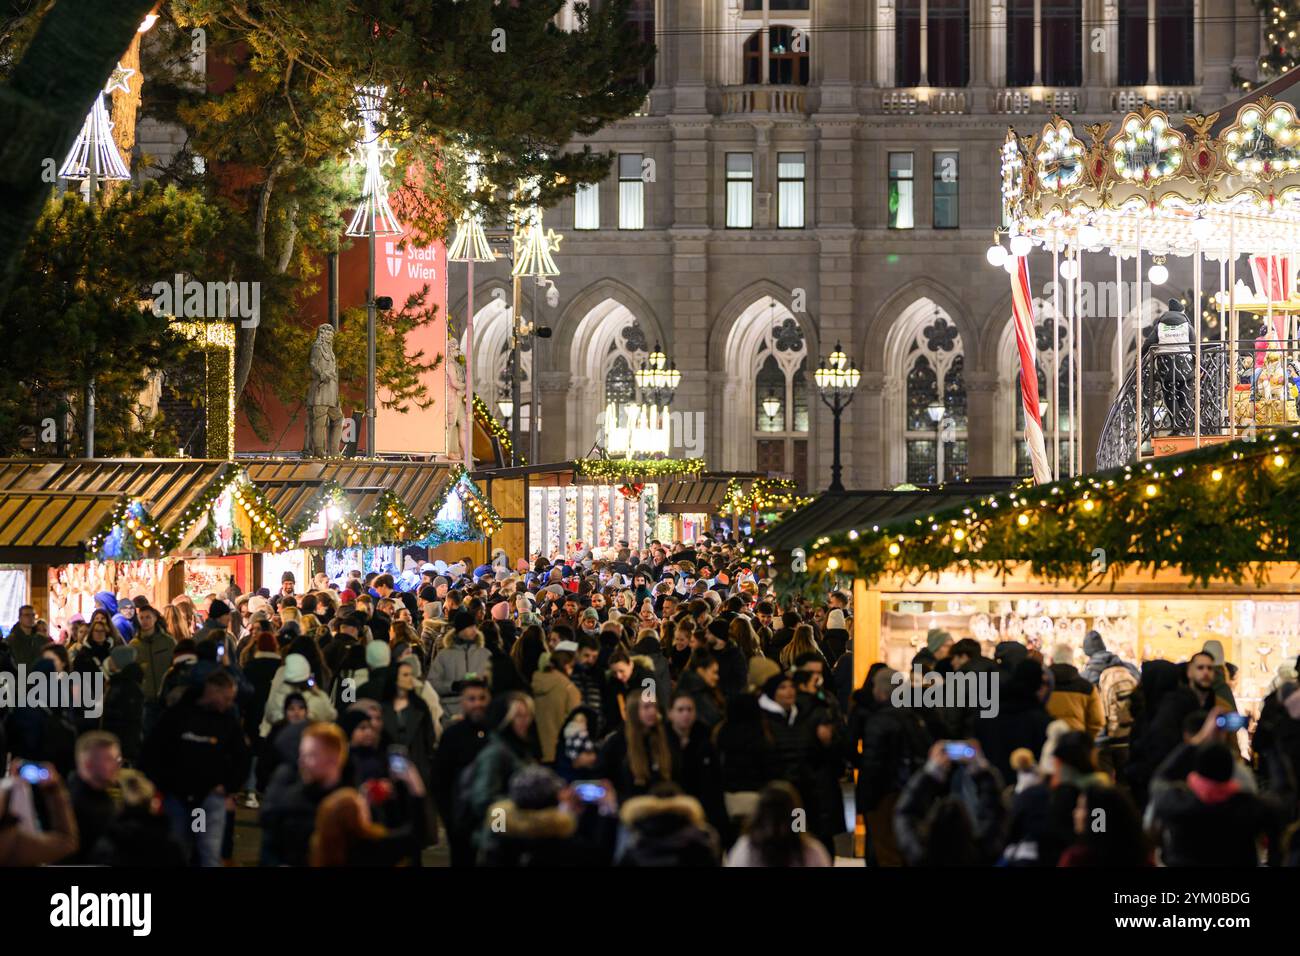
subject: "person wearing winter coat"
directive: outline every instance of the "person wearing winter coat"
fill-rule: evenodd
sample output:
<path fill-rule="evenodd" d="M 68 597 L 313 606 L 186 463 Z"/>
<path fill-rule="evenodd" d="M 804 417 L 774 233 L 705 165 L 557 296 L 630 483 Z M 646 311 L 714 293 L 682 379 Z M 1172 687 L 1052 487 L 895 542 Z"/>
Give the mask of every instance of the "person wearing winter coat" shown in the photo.
<path fill-rule="evenodd" d="M 1072 729 L 1084 732 L 1095 738 L 1105 730 L 1105 722 L 1100 695 L 1096 687 L 1082 676 L 1072 663 L 1073 651 L 1068 645 L 1062 644 L 1054 648 L 1051 668 L 1054 681 L 1054 688 L 1047 701 L 1046 708 L 1052 718 L 1066 721 Z"/>
<path fill-rule="evenodd" d="M 94 595 L 96 607 L 103 610 L 109 615 L 113 626 L 124 643 L 128 643 L 134 638 L 136 631 L 136 626 L 133 619 L 134 613 L 134 604 L 129 608 L 123 608 L 119 612 L 119 602 L 117 597 L 112 591 L 101 591 Z"/>
<path fill-rule="evenodd" d="M 848 721 L 849 753 L 857 755 L 856 806 L 863 819 L 877 866 L 903 866 L 903 856 L 895 838 L 893 823 L 894 809 L 906 784 L 923 765 L 933 741 L 921 717 L 914 709 L 890 707 L 890 698 L 897 684 L 894 670 L 880 666 L 866 685 L 854 694 Z"/>
<path fill-rule="evenodd" d="M 940 741 L 932 745 L 925 767 L 910 780 L 900 796 L 895 810 L 894 825 L 899 846 L 909 866 L 988 865 L 997 859 L 1001 846 L 1001 831 L 1004 813 L 1001 796 L 1002 782 L 999 774 L 983 758 L 977 742 L 969 742 L 975 756 L 957 761 L 947 755 L 946 742 Z"/>
<path fill-rule="evenodd" d="M 626 722 L 606 739 L 599 752 L 594 777 L 611 780 L 622 802 L 649 792 L 656 783 L 672 780 L 673 766 L 666 725 L 658 703 L 633 687 L 626 694 Z"/>
<path fill-rule="evenodd" d="M 104 834 L 89 850 L 88 862 L 93 865 L 115 867 L 178 868 L 186 865 L 185 849 L 175 835 L 167 818 L 157 807 L 156 790 L 153 784 L 144 774 L 134 770 L 123 769 L 118 776 L 117 786 L 123 807 L 110 822 Z"/>
<path fill-rule="evenodd" d="M 631 656 L 643 659 L 642 664 L 653 674 L 656 699 L 666 703 L 672 691 L 672 685 L 668 660 L 664 655 L 656 632 L 651 629 L 644 629 L 639 632 L 638 639 L 631 649 Z"/>
<path fill-rule="evenodd" d="M 275 636 L 261 633 L 258 637 L 254 652 L 245 663 L 244 674 L 253 687 L 253 696 L 242 712 L 246 732 L 251 740 L 260 737 L 260 728 L 275 679 L 283 664 Z"/>
<path fill-rule="evenodd" d="M 617 867 L 711 867 L 720 865 L 720 850 L 718 836 L 707 823 L 704 810 L 697 799 L 683 794 L 674 783 L 660 783 L 648 794 L 632 798 L 623 804 L 620 814 L 625 830 L 625 839 L 615 861 Z"/>
<path fill-rule="evenodd" d="M 456 807 L 457 789 L 461 774 L 471 765 L 487 744 L 491 730 L 487 714 L 491 700 L 491 693 L 486 681 L 479 679 L 469 679 L 462 685 L 462 715 L 446 727 L 435 753 L 432 792 L 437 810 L 448 832 L 451 867 L 469 867 L 474 863 L 473 846 L 473 831 L 461 827 L 461 815 Z"/>
<path fill-rule="evenodd" d="M 456 816 L 453 825 L 472 835 L 473 847 L 476 853 L 481 846 L 483 824 L 492 805 L 509 794 L 510 780 L 523 768 L 538 763 L 539 751 L 534 742 L 533 724 L 534 712 L 532 699 L 528 695 L 516 692 L 494 699 L 490 706 L 488 723 L 493 727 L 487 743 L 458 779 L 459 789 L 455 800 Z"/>
<path fill-rule="evenodd" d="M 140 629 L 129 640 L 130 645 L 136 648 L 136 661 L 143 673 L 142 687 L 147 699 L 156 701 L 160 698 L 164 680 L 172 664 L 176 641 L 162 629 L 157 613 L 153 608 L 144 608 L 138 614 Z"/>
<path fill-rule="evenodd" d="M 51 643 L 49 636 L 40 634 L 36 629 L 37 617 L 35 609 L 30 605 L 23 605 L 19 611 L 19 620 L 12 627 L 5 641 L 12 655 L 14 663 L 30 667 L 38 660 L 44 647 Z"/>
<path fill-rule="evenodd" d="M 427 791 L 432 781 L 433 757 L 436 741 L 430 709 L 418 692 L 416 670 L 412 661 L 403 660 L 389 670 L 381 698 L 383 730 L 384 737 L 390 744 L 404 748 L 405 755 L 418 771 Z"/>
<path fill-rule="evenodd" d="M 562 643 L 550 655 L 547 664 L 533 675 L 532 686 L 537 730 L 544 764 L 552 766 L 555 762 L 559 735 L 566 718 L 582 701 L 581 694 L 570 678 L 575 659 L 575 652 Z M 576 649 L 576 644 L 569 642 Z"/>
<path fill-rule="evenodd" d="M 1003 671 L 998 712 L 995 716 L 978 721 L 974 731 L 986 757 L 1007 782 L 1015 778 L 1011 763 L 1011 753 L 1020 748 L 1029 749 L 1036 760 L 1041 753 L 1052 718 L 1043 704 L 1041 695 L 1045 693 L 1043 667 L 1037 661 L 1026 657 L 1018 662 L 1010 672 Z"/>
<path fill-rule="evenodd" d="M 748 822 L 744 833 L 726 855 L 723 865 L 729 867 L 831 867 L 834 860 L 818 840 L 791 827 L 790 822 L 801 808 L 799 795 L 789 783 L 777 780 L 768 784 L 762 791 L 753 819 Z"/>
<path fill-rule="evenodd" d="M 734 698 L 728 709 L 726 717 L 712 732 L 719 761 L 724 803 L 734 833 L 737 826 L 752 815 L 757 804 L 760 792 L 767 783 L 779 775 L 772 736 L 755 695 L 747 693 Z"/>
<path fill-rule="evenodd" d="M 114 649 L 104 667 L 107 689 L 101 721 L 102 729 L 115 735 L 119 739 L 122 760 L 132 766 L 139 758 L 143 741 L 145 698 L 141 685 L 144 673 L 135 661 L 135 648 L 127 644 Z"/>
<path fill-rule="evenodd" d="M 488 821 L 500 820 L 500 826 L 484 825 L 479 865 L 487 867 L 607 867 L 612 859 L 618 830 L 616 805 L 610 792 L 596 804 L 586 804 L 573 791 L 564 789 L 564 781 L 548 768 L 532 765 L 523 769 L 511 780 L 508 797 L 493 804 L 487 815 Z"/>
<path fill-rule="evenodd" d="M 673 769 L 673 778 L 686 794 L 698 799 L 712 828 L 730 845 L 730 823 L 723 797 L 721 773 L 717 752 L 709 730 L 696 719 L 694 700 L 690 694 L 678 692 L 670 698 L 668 710 L 668 737 Z"/>
<path fill-rule="evenodd" d="M 1162 850 L 1161 857 L 1164 865 L 1201 867 L 1218 866 L 1254 867 L 1258 865 L 1261 839 L 1267 844 L 1269 863 L 1274 866 L 1280 859 L 1281 813 L 1274 801 L 1244 791 L 1233 777 L 1234 756 L 1227 746 L 1217 741 L 1208 741 L 1200 746 L 1196 755 L 1195 769 L 1186 780 L 1153 796 L 1150 811 Z"/>
<path fill-rule="evenodd" d="M 220 850 L 227 810 L 227 798 L 242 788 L 251 764 L 251 754 L 234 708 L 237 686 L 229 672 L 214 669 L 200 686 L 191 687 L 180 702 L 163 713 L 143 745 L 140 768 L 160 787 L 176 834 L 182 841 L 193 841 L 200 866 L 220 866 Z M 207 826 L 198 834 L 192 829 L 193 810 L 203 809 Z"/>
<path fill-rule="evenodd" d="M 316 684 L 307 658 L 300 654 L 292 653 L 285 657 L 283 663 L 273 678 L 260 726 L 260 734 L 265 738 L 270 732 L 273 724 L 283 718 L 286 699 L 291 693 L 301 694 L 307 704 L 309 721 L 333 722 L 337 717 L 337 712 L 326 693 Z"/>
<path fill-rule="evenodd" d="M 462 610 L 453 617 L 452 630 L 444 637 L 443 648 L 434 659 L 429 676 L 429 680 L 440 699 L 449 718 L 459 714 L 461 682 L 471 675 L 490 679 L 491 657 L 471 612 Z"/>
<path fill-rule="evenodd" d="M 686 669 L 679 678 L 676 690 L 690 694 L 695 699 L 697 719 L 708 728 L 714 728 L 722 721 L 727 711 L 720 688 L 720 665 L 708 650 L 697 650 L 691 655 Z"/>
<path fill-rule="evenodd" d="M 1099 684 L 1102 671 L 1114 666 L 1122 666 L 1129 670 L 1135 680 L 1141 681 L 1141 673 L 1135 665 L 1125 661 L 1116 654 L 1108 650 L 1103 639 L 1096 630 L 1087 632 L 1083 642 L 1083 652 L 1087 655 L 1088 659 L 1081 673 L 1083 677 L 1095 686 Z"/>

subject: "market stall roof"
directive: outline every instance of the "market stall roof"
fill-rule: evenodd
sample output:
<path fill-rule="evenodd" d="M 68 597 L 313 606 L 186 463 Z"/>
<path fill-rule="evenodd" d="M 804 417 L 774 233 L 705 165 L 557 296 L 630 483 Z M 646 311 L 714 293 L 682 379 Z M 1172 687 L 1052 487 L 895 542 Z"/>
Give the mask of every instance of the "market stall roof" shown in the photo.
<path fill-rule="evenodd" d="M 1007 490 L 1021 479 L 997 477 L 976 479 L 915 490 L 884 490 L 825 492 L 807 505 L 788 514 L 781 520 L 769 526 L 756 540 L 754 546 L 766 548 L 775 553 L 799 547 L 806 549 L 819 537 L 856 529 L 860 531 L 904 517 L 946 509 L 982 495 Z"/>
<path fill-rule="evenodd" d="M 70 563 L 85 560 L 86 543 L 106 524 L 123 500 L 123 496 L 110 492 L 73 492 L 8 490 L 0 492 L 0 560 L 20 560 L 25 562 Z"/>
<path fill-rule="evenodd" d="M 0 493 L 15 494 L 21 492 L 57 492 L 72 496 L 105 496 L 113 501 L 128 498 L 142 502 L 159 527 L 169 533 L 175 531 L 187 507 L 234 466 L 223 460 L 189 459 L 0 459 Z"/>
<path fill-rule="evenodd" d="M 669 481 L 661 490 L 658 509 L 660 514 L 687 514 L 700 513 L 714 515 L 721 513 L 728 504 L 727 493 L 733 479 L 741 483 L 743 491 L 747 491 L 749 485 L 758 475 L 709 474 L 693 479 Z"/>
<path fill-rule="evenodd" d="M 249 478 L 266 496 L 269 505 L 288 523 L 311 517 L 304 512 L 315 505 L 320 490 L 331 482 L 343 488 L 354 514 L 367 515 L 375 506 L 384 492 L 388 491 L 399 497 L 414 517 L 421 520 L 437 512 L 444 502 L 452 467 L 444 463 L 418 462 L 395 462 L 365 459 L 307 460 L 263 460 L 249 459 L 241 462 Z"/>

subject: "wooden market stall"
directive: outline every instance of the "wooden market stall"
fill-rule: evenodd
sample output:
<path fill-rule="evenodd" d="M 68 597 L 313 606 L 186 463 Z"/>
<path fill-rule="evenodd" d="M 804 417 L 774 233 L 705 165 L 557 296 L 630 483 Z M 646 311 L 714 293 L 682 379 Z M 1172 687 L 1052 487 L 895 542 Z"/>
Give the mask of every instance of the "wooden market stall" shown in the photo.
<path fill-rule="evenodd" d="M 915 510 L 872 525 L 858 525 L 828 533 L 812 531 L 803 539 L 809 569 L 826 586 L 852 587 L 855 681 L 860 683 L 875 660 L 905 670 L 932 626 L 978 640 L 989 654 L 999 641 L 1015 640 L 1040 649 L 1049 660 L 1056 645 L 1070 646 L 1081 664 L 1083 635 L 1097 629 L 1111 650 L 1134 662 L 1158 658 L 1182 661 L 1215 639 L 1238 669 L 1234 691 L 1243 710 L 1255 711 L 1281 665 L 1293 662 L 1300 647 L 1300 510 L 1293 506 L 1300 488 L 1300 433 L 1273 434 L 1041 485 L 1026 482 L 1008 490 Z"/>

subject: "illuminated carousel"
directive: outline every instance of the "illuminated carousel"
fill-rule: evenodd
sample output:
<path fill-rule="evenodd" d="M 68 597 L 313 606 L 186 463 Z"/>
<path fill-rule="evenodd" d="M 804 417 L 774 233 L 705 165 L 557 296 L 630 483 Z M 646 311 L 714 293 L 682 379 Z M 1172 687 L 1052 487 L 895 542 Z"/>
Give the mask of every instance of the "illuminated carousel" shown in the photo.
<path fill-rule="evenodd" d="M 1300 98 L 1299 77 L 1286 77 L 1218 113 L 1175 118 L 1146 106 L 1119 119 L 1076 128 L 1067 119 L 1054 115 L 1039 132 L 1023 135 L 1011 128 L 1000 152 L 1004 223 L 988 253 L 989 262 L 1014 274 L 1021 259 L 1036 249 L 1052 255 L 1051 312 L 1074 333 L 1065 337 L 1075 367 L 1081 368 L 1082 318 L 1113 318 L 1120 385 L 1098 441 L 1098 469 L 1251 435 L 1254 428 L 1298 425 L 1296 400 L 1300 374 L 1300 304 L 1295 265 L 1300 259 L 1300 121 L 1290 98 Z M 1170 295 L 1169 312 L 1143 306 L 1170 279 L 1169 258 L 1191 259 L 1190 304 L 1183 293 Z M 1108 287 L 1113 263 L 1114 292 L 1105 303 L 1081 282 L 1086 267 L 1093 280 L 1104 255 L 1103 282 Z M 1082 383 L 1070 378 L 1070 422 L 1082 408 Z M 1071 462 L 1070 474 L 1081 472 L 1082 459 Z"/>

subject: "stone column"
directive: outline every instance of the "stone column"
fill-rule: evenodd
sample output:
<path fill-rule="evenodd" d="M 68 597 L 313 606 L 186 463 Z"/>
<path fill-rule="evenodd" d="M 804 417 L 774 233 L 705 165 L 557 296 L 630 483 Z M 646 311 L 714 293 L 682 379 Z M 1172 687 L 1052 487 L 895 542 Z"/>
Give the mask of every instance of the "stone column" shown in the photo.
<path fill-rule="evenodd" d="M 986 476 L 998 473 L 997 462 L 998 458 L 995 446 L 995 424 L 997 385 L 996 374 L 991 372 L 967 370 L 963 376 L 967 395 L 967 415 L 968 473 L 972 476 Z M 968 352 L 967 359 L 972 357 Z"/>
<path fill-rule="evenodd" d="M 884 387 L 886 378 L 879 372 L 864 372 L 853 404 L 855 445 L 856 453 L 851 460 L 856 475 L 852 487 L 863 489 L 878 489 L 886 486 L 885 459 Z"/>
<path fill-rule="evenodd" d="M 541 436 L 541 460 L 549 462 L 566 460 L 566 398 L 571 386 L 571 380 L 567 371 L 542 371 L 538 379 L 542 427 Z"/>
<path fill-rule="evenodd" d="M 1201 31 L 1203 50 L 1201 64 L 1201 94 L 1198 108 L 1204 112 L 1216 109 L 1235 95 L 1231 81 L 1231 74 L 1237 39 L 1233 0 L 1201 0 L 1201 11 L 1211 29 Z M 1242 30 L 1254 36 L 1254 22 L 1245 22 Z"/>
<path fill-rule="evenodd" d="M 673 49 L 674 76 L 673 80 L 674 98 L 673 113 L 706 113 L 706 77 L 705 64 L 713 60 L 709 55 L 709 46 L 712 41 L 710 31 L 712 18 L 708 15 L 709 3 L 704 0 L 676 0 L 676 2 L 662 4 L 660 10 L 673 9 L 673 30 L 657 31 L 659 36 L 670 43 Z"/>
<path fill-rule="evenodd" d="M 854 65 L 859 58 L 854 55 L 860 40 L 856 32 L 847 28 L 853 23 L 853 4 L 848 0 L 821 0 L 813 6 L 812 58 L 815 75 L 813 79 L 820 87 L 819 112 L 840 112 L 853 110 Z"/>

